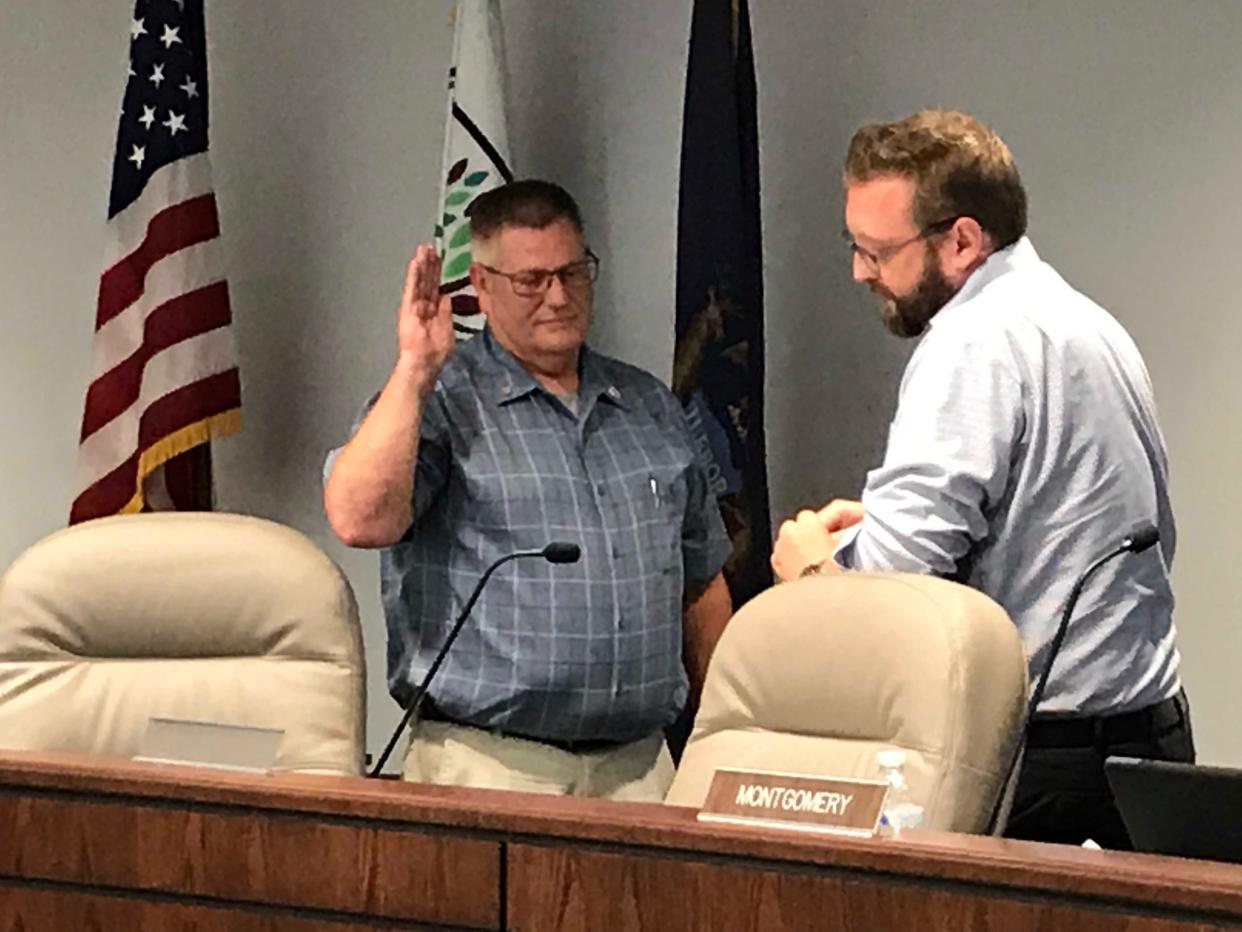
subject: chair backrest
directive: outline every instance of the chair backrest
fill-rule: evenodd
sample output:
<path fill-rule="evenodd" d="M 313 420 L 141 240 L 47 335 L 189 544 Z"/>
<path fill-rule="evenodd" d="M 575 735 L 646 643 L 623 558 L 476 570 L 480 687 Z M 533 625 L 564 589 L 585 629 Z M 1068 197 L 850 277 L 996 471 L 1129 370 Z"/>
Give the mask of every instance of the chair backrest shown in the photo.
<path fill-rule="evenodd" d="M 290 528 L 258 518 L 216 513 L 153 513 L 98 519 L 54 533 L 22 553 L 0 580 L 0 748 L 71 750 L 126 756 L 136 755 L 149 718 L 157 716 L 284 729 L 285 734 L 275 765 L 276 769 L 359 774 L 364 751 L 365 664 L 355 599 L 345 576 L 312 541 Z"/>
<path fill-rule="evenodd" d="M 850 572 L 803 579 L 775 586 L 741 608 L 729 623 L 712 658 L 694 728 L 666 801 L 673 804 L 701 806 L 717 766 L 841 777 L 876 778 L 875 752 L 890 746 L 907 750 L 906 776 L 914 801 L 924 805 L 924 827 L 966 832 L 987 832 L 993 805 L 1005 782 L 1007 763 L 1022 731 L 1028 668 L 1015 627 L 999 605 L 979 592 L 945 580 L 918 575 Z"/>

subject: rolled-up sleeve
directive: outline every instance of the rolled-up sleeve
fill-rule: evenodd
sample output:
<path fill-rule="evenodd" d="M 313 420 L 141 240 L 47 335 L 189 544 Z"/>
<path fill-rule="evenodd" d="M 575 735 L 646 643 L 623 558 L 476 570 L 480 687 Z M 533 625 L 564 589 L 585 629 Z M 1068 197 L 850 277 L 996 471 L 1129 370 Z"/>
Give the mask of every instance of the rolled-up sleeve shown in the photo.
<path fill-rule="evenodd" d="M 883 464 L 869 473 L 863 494 L 864 520 L 842 536 L 833 558 L 844 568 L 904 571 L 954 577 L 974 544 L 987 534 L 989 508 L 1005 494 L 1012 454 L 1023 435 L 1025 420 L 1022 387 L 1002 340 L 958 340 L 956 332 L 943 335 L 932 332 L 914 354 L 904 378 Z"/>

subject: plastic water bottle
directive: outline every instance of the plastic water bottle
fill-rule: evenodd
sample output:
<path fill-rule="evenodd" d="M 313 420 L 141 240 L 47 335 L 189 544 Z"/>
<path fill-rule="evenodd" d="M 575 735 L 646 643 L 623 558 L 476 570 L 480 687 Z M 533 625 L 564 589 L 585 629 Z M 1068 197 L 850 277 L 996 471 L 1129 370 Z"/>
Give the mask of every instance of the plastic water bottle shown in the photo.
<path fill-rule="evenodd" d="M 922 824 L 924 811 L 922 806 L 913 801 L 904 774 L 904 768 L 907 758 L 906 751 L 901 749 L 886 749 L 877 752 L 876 757 L 879 778 L 887 783 L 889 788 L 881 818 L 881 834 L 898 834 L 904 830 L 916 828 Z"/>

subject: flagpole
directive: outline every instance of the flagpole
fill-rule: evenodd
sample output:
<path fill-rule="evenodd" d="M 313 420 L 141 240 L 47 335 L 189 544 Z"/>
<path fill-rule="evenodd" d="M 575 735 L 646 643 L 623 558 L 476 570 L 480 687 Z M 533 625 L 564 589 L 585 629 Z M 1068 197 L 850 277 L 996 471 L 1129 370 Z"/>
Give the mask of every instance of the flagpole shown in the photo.
<path fill-rule="evenodd" d="M 451 16 L 454 29 L 454 36 L 445 108 L 444 137 L 442 144 L 442 162 L 439 180 L 439 190 L 433 227 L 438 232 L 433 242 L 438 253 L 443 257 L 443 227 L 444 207 L 450 161 L 452 154 L 447 144 L 451 131 L 453 116 L 453 105 L 458 78 L 457 69 L 459 64 L 463 17 L 461 8 L 463 0 L 457 0 L 451 9 Z"/>

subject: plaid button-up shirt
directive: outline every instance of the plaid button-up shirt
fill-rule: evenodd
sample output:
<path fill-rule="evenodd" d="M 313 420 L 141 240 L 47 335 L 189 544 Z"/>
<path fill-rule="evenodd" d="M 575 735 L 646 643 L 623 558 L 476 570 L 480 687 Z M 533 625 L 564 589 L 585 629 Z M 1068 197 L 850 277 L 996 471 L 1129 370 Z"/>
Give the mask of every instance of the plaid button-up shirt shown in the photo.
<path fill-rule="evenodd" d="M 539 549 L 553 540 L 579 544 L 581 561 L 556 566 L 533 558 L 510 562 L 493 575 L 431 687 L 438 710 L 456 721 L 526 736 L 559 740 L 634 740 L 672 722 L 686 699 L 687 680 L 682 661 L 682 603 L 686 580 L 707 581 L 719 572 L 729 551 L 728 537 L 679 403 L 666 387 L 646 372 L 583 348 L 577 414 L 547 390 L 486 331 L 452 352 L 424 409 L 414 489 L 414 522 L 403 540 L 381 552 L 381 587 L 387 622 L 389 689 L 402 705 L 409 701 L 479 577 L 495 559 L 519 549 Z"/>

